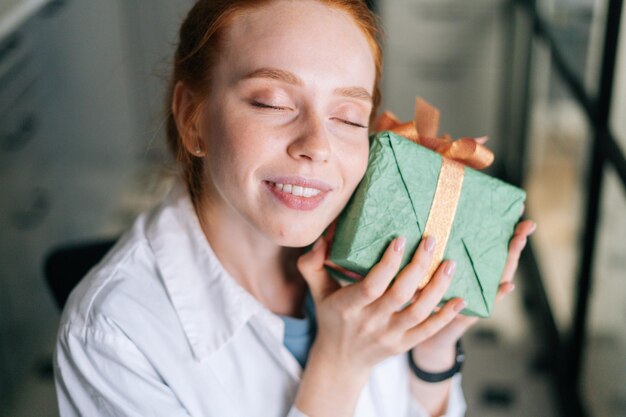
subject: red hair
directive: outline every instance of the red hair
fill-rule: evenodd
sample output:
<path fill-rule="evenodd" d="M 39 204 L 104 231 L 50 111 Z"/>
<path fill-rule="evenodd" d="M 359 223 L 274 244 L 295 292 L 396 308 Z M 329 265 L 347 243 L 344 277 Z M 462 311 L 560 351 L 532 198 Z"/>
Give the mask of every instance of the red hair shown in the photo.
<path fill-rule="evenodd" d="M 215 63 L 219 55 L 223 37 L 231 22 L 245 11 L 263 6 L 275 0 L 198 0 L 189 12 L 180 29 L 178 47 L 176 51 L 173 72 L 170 83 L 167 106 L 169 110 L 172 102 L 175 87 L 179 81 L 201 98 L 207 95 L 206 87 L 209 83 L 209 70 Z M 376 17 L 362 0 L 315 0 L 343 11 L 353 18 L 366 37 L 371 49 L 375 64 L 376 71 L 373 92 L 373 107 L 370 120 L 374 117 L 381 100 L 380 85 L 382 74 L 382 51 L 379 43 L 381 31 Z M 181 166 L 185 180 L 194 203 L 198 203 L 203 187 L 203 158 L 196 157 L 187 151 L 172 112 L 168 110 L 167 127 L 167 140 L 169 148 Z"/>

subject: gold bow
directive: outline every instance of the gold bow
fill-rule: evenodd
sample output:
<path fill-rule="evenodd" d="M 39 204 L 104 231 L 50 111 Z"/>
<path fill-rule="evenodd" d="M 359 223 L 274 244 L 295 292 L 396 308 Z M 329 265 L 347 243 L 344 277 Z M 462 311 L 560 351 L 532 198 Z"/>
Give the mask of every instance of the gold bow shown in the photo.
<path fill-rule="evenodd" d="M 440 114 L 439 110 L 421 98 L 417 97 L 415 107 L 415 120 L 403 123 L 392 113 L 386 110 L 375 122 L 375 131 L 389 130 L 438 153 L 444 157 L 457 161 L 472 168 L 480 170 L 490 166 L 494 160 L 494 153 L 481 143 L 487 138 L 475 138 L 464 137 L 455 141 L 448 135 L 437 137 Z"/>

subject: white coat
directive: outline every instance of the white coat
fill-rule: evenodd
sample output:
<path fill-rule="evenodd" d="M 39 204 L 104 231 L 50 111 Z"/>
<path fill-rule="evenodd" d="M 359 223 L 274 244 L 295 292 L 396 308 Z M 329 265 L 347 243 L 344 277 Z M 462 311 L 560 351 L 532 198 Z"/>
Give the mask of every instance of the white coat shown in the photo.
<path fill-rule="evenodd" d="M 238 284 L 222 267 L 205 238 L 185 187 L 178 184 L 160 206 L 142 215 L 100 264 L 89 273 L 72 293 L 62 317 L 54 358 L 55 378 L 61 416 L 112 416 L 303 417 L 293 404 L 302 372 L 301 366 L 283 344 L 284 323 Z M 411 396 L 406 354 L 386 359 L 375 367 L 358 400 L 354 417 L 423 417 L 427 415 Z M 465 405 L 458 375 L 454 382 L 446 416 L 464 415 Z"/>

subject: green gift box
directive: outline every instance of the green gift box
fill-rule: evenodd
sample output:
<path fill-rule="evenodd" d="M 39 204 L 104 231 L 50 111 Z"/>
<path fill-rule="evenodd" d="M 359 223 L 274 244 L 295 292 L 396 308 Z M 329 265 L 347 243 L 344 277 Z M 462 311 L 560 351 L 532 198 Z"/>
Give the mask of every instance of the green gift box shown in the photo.
<path fill-rule="evenodd" d="M 328 260 L 341 268 L 327 268 L 332 276 L 343 283 L 354 283 L 353 274 L 341 272 L 342 268 L 364 277 L 379 260 L 390 242 L 398 236 L 406 237 L 406 247 L 402 261 L 402 267 L 409 263 L 423 235 L 437 186 L 443 158 L 439 154 L 391 132 L 385 131 L 372 136 L 368 167 L 363 179 L 338 219 Z M 508 244 L 523 209 L 525 191 L 468 167 L 463 167 L 463 182 L 443 259 L 452 259 L 458 263 L 454 278 L 442 302 L 457 297 L 463 298 L 468 304 L 461 314 L 473 316 L 488 317 L 491 313 L 508 253 Z"/>

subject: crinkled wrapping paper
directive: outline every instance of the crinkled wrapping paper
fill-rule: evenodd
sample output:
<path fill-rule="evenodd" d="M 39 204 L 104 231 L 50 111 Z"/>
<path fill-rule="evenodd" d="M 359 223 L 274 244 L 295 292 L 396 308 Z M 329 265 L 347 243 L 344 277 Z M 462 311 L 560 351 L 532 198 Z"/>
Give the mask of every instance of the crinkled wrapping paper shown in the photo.
<path fill-rule="evenodd" d="M 372 138 L 368 168 L 360 184 L 338 219 L 329 256 L 330 261 L 364 277 L 395 237 L 404 236 L 407 242 L 402 262 L 402 268 L 410 261 L 419 243 L 428 218 L 436 187 L 442 161 L 441 155 L 386 130 Z M 525 191 L 465 166 L 463 185 L 444 258 L 456 260 L 457 266 L 454 278 L 442 302 L 457 297 L 463 298 L 468 303 L 462 314 L 473 316 L 488 317 L 491 313 L 508 252 L 508 245 L 521 214 L 525 198 Z M 349 277 L 329 267 L 330 272 L 336 279 L 353 282 Z"/>

